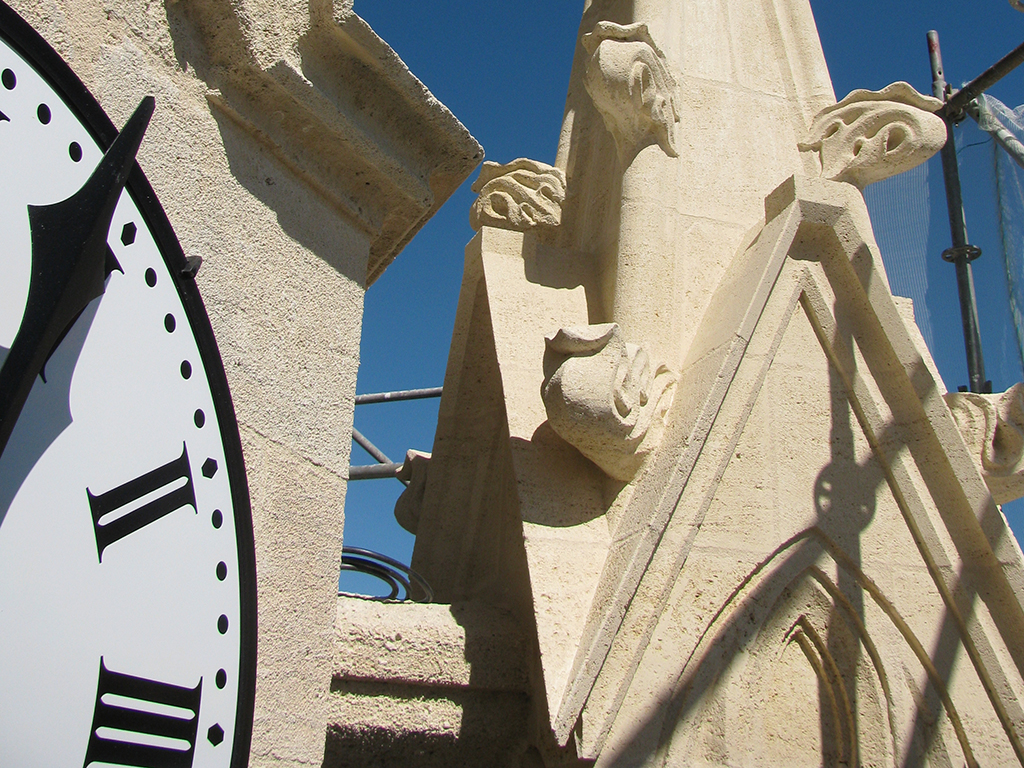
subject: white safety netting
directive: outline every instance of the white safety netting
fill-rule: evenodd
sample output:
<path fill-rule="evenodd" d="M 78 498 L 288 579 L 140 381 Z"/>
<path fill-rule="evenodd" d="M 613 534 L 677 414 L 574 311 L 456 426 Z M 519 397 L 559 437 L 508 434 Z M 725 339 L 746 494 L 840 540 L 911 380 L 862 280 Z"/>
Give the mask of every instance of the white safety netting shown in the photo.
<path fill-rule="evenodd" d="M 1024 108 L 1018 114 L 1003 107 L 989 108 L 988 127 L 1001 132 L 998 140 L 968 119 L 954 129 L 969 242 L 981 248 L 983 257 L 972 263 L 985 365 L 985 376 L 999 392 L 1024 378 L 1024 246 L 1024 171 L 1002 147 L 1018 145 L 1024 151 Z M 942 260 L 941 253 L 952 245 L 941 161 L 938 156 L 912 170 L 867 187 L 864 193 L 876 237 L 893 293 L 913 299 L 915 318 L 949 391 L 968 383 L 961 317 L 953 265 Z"/>
<path fill-rule="evenodd" d="M 931 208 L 929 176 L 930 165 L 926 163 L 911 170 L 866 188 L 864 194 L 871 218 L 876 239 L 893 293 L 913 300 L 915 320 L 929 349 L 935 351 L 935 340 L 928 299 L 929 285 L 927 265 Z"/>
<path fill-rule="evenodd" d="M 971 111 L 980 128 L 991 135 L 1003 151 L 995 151 L 995 177 L 1000 236 L 1005 264 L 1011 310 L 1020 352 L 1024 358 L 1024 106 L 1012 109 L 993 97 L 982 94 Z"/>

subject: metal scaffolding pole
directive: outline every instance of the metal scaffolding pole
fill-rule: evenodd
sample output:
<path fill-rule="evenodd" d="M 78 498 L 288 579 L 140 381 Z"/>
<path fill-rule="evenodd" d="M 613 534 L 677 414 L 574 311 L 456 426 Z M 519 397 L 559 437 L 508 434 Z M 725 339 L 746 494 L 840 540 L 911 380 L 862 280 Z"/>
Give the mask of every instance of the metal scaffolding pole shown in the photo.
<path fill-rule="evenodd" d="M 986 380 L 977 311 L 977 304 L 970 262 L 982 255 L 979 248 L 968 244 L 953 129 L 956 113 L 951 113 L 950 104 L 960 104 L 960 110 L 967 101 L 961 102 L 958 94 L 954 97 L 944 78 L 938 33 L 932 29 L 927 35 L 933 80 L 933 94 L 947 105 L 938 113 L 946 124 L 947 140 L 941 152 L 952 244 L 943 254 L 944 259 L 953 263 L 955 267 L 969 379 L 969 390 L 976 393 L 991 392 L 991 382 Z"/>

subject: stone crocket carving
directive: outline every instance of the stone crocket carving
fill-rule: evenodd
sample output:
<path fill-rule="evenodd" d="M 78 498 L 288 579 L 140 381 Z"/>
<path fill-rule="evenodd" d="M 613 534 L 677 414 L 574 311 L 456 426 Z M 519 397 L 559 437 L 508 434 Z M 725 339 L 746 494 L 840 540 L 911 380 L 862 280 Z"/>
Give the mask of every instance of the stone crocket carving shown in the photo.
<path fill-rule="evenodd" d="M 849 182 L 862 189 L 869 184 L 911 169 L 929 158 L 942 147 L 946 140 L 946 129 L 943 120 L 933 113 L 943 104 L 937 99 L 922 95 L 905 82 L 896 82 L 879 91 L 855 90 L 839 102 L 821 111 L 812 121 L 809 140 L 799 145 L 802 152 L 813 153 L 820 165 L 822 177 L 836 181 Z"/>
<path fill-rule="evenodd" d="M 675 144 L 675 125 L 678 121 L 676 83 L 663 54 L 651 37 L 645 23 L 622 25 L 604 21 L 598 23 L 593 31 L 583 36 L 582 43 L 590 57 L 586 69 L 584 83 L 608 130 L 614 137 L 619 157 L 624 166 L 629 164 L 640 149 L 655 141 L 670 158 L 679 156 Z"/>
<path fill-rule="evenodd" d="M 476 231 L 483 225 L 520 231 L 544 227 L 551 228 L 558 227 L 561 221 L 561 207 L 565 197 L 565 176 L 561 169 L 535 161 L 521 158 L 504 165 L 486 161 L 471 190 L 480 194 L 470 210 L 470 224 Z"/>
<path fill-rule="evenodd" d="M 981 466 L 982 474 L 995 501 L 1001 505 L 1024 495 L 1024 384 L 1017 384 L 1005 392 L 996 394 L 948 393 L 945 398 L 968 447 Z"/>
<path fill-rule="evenodd" d="M 665 366 L 659 366 L 652 372 L 647 353 L 636 345 L 625 342 L 616 322 L 562 329 L 546 339 L 547 347 L 544 364 L 545 377 L 542 387 L 542 395 L 551 428 L 614 479 L 628 481 L 635 475 L 645 457 L 660 439 L 662 419 L 670 403 L 675 377 Z"/>

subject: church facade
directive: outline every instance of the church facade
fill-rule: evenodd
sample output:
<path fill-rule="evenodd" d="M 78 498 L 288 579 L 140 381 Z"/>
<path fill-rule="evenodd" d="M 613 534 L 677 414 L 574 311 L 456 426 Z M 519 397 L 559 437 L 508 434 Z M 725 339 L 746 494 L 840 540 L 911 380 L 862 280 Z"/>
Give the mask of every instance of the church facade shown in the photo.
<path fill-rule="evenodd" d="M 486 163 L 481 174 L 433 453 L 408 460 L 409 485 L 395 514 L 417 536 L 412 565 L 434 588 L 434 602 L 392 604 L 336 595 L 363 293 L 484 156 L 480 146 L 355 13 L 351 2 L 13 0 L 11 5 L 64 57 L 118 126 L 146 94 L 158 105 L 138 157 L 188 255 L 203 257 L 197 280 L 220 348 L 238 419 L 252 506 L 258 592 L 258 654 L 251 766 L 467 766 L 1010 765 L 1024 762 L 1024 560 L 997 504 L 1024 494 L 1024 402 L 1018 389 L 996 395 L 946 393 L 906 301 L 892 295 L 864 203 L 863 187 L 928 159 L 946 140 L 938 102 L 901 83 L 835 100 L 808 0 L 733 2 L 589 0 L 583 12 L 556 162 Z"/>

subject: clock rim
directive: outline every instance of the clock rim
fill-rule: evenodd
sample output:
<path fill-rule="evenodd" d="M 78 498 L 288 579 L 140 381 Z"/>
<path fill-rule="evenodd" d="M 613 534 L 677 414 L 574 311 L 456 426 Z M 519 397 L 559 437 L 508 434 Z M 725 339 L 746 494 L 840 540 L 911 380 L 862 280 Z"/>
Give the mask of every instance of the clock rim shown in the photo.
<path fill-rule="evenodd" d="M 167 216 L 152 187 L 136 161 L 132 168 L 125 186 L 153 236 L 180 298 L 209 383 L 220 432 L 231 493 L 239 572 L 240 626 L 239 680 L 231 768 L 243 768 L 248 764 L 254 715 L 257 647 L 257 593 L 254 540 L 251 507 L 239 430 L 224 366 L 206 310 L 187 260 Z M 118 134 L 117 129 L 95 98 L 67 63 L 37 31 L 4 1 L 0 0 L 0 36 L 26 59 L 61 96 L 82 125 L 105 153 Z"/>

